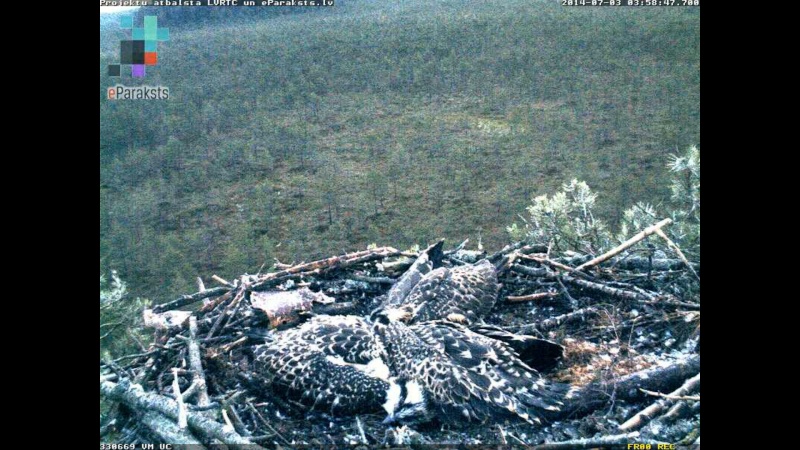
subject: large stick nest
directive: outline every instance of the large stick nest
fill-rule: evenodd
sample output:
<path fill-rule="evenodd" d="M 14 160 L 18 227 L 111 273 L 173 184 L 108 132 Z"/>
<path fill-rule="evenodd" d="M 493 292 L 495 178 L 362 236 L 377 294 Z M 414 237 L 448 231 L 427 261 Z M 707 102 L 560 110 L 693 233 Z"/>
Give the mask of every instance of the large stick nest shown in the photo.
<path fill-rule="evenodd" d="M 627 251 L 599 265 L 576 269 L 593 259 L 588 256 L 552 257 L 546 248 L 516 245 L 490 256 L 459 248 L 446 253 L 444 265 L 469 264 L 485 257 L 500 267 L 501 297 L 485 322 L 514 332 L 546 338 L 566 346 L 565 356 L 545 377 L 583 387 L 577 400 L 566 407 L 560 420 L 538 427 L 520 422 L 474 424 L 457 430 L 432 424 L 414 430 L 382 426 L 382 415 L 332 417 L 324 412 L 306 411 L 272 391 L 267 392 L 253 384 L 252 349 L 272 329 L 294 326 L 310 314 L 367 314 L 381 304 L 382 297 L 413 262 L 417 255 L 388 248 L 378 248 L 305 264 L 278 267 L 278 271 L 264 275 L 245 275 L 232 282 L 213 277 L 219 287 L 199 291 L 145 312 L 147 325 L 154 327 L 155 341 L 146 352 L 101 362 L 101 395 L 115 405 L 101 420 L 101 440 L 132 443 L 199 442 L 254 443 L 266 447 L 308 445 L 339 447 L 362 444 L 370 447 L 422 443 L 487 443 L 530 446 L 563 441 L 565 446 L 652 442 L 693 443 L 699 440 L 699 264 L 688 268 L 685 260 L 660 259 Z M 189 425 L 181 428 L 176 391 L 180 393 Z M 148 401 L 166 402 L 163 411 L 153 411 Z"/>

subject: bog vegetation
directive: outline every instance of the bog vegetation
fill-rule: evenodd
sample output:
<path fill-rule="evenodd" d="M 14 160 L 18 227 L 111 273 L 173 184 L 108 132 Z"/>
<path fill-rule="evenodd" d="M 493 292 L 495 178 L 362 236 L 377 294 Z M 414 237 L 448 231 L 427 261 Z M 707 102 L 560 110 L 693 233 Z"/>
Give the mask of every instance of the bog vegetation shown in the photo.
<path fill-rule="evenodd" d="M 667 158 L 699 142 L 699 23 L 697 10 L 678 9 L 638 10 L 563 8 L 551 1 L 511 0 L 501 2 L 409 1 L 387 4 L 353 0 L 331 9 L 303 13 L 193 21 L 177 16 L 162 18 L 172 31 L 171 41 L 160 49 L 160 65 L 148 73 L 147 84 L 169 86 L 173 98 L 161 103 L 108 103 L 104 89 L 113 82 L 104 73 L 123 34 L 110 23 L 101 25 L 100 56 L 100 253 L 102 274 L 116 269 L 133 297 L 166 299 L 194 290 L 197 275 L 236 276 L 276 262 L 297 263 L 363 248 L 374 242 L 406 249 L 444 237 L 455 243 L 471 237 L 493 251 L 509 243 L 509 224 L 514 238 L 553 242 L 561 250 L 594 252 L 674 210 L 684 225 L 699 217 L 699 205 L 672 206 L 669 195 L 695 196 L 685 184 L 670 185 Z M 699 239 L 694 228 L 679 224 L 681 237 L 681 245 Z M 674 160 L 674 168 L 693 174 L 693 155 Z"/>

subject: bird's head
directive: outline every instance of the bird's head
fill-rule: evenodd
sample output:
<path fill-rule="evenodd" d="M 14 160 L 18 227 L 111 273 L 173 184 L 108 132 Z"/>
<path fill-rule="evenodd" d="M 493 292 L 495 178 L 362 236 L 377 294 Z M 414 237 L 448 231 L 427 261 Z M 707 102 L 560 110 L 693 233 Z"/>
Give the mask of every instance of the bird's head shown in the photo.
<path fill-rule="evenodd" d="M 380 308 L 372 313 L 371 318 L 373 323 L 381 323 L 385 325 L 400 322 L 408 324 L 415 316 L 415 312 L 411 306 L 407 305 L 396 307 L 392 307 Z"/>
<path fill-rule="evenodd" d="M 386 401 L 383 406 L 388 415 L 383 423 L 387 425 L 410 425 L 423 423 L 432 419 L 432 414 L 428 408 L 427 396 L 419 383 L 413 380 L 402 380 L 390 384 L 390 388 L 387 392 Z"/>

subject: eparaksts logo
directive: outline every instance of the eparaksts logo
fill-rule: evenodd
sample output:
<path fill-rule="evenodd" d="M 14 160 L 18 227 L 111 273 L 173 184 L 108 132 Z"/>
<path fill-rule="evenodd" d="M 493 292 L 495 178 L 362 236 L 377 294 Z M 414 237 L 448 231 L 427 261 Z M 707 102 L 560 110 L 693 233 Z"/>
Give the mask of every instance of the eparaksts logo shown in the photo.
<path fill-rule="evenodd" d="M 108 100 L 112 100 L 116 101 L 121 100 L 151 101 L 168 100 L 170 96 L 169 88 L 158 86 L 143 86 L 129 87 L 121 85 L 117 85 L 108 89 L 107 94 Z"/>
<path fill-rule="evenodd" d="M 158 44 L 169 41 L 169 29 L 159 27 L 157 16 L 144 16 L 143 27 L 139 28 L 134 26 L 134 17 L 126 15 L 120 17 L 120 27 L 125 30 L 129 30 L 131 34 L 131 39 L 121 40 L 120 45 L 120 60 L 118 64 L 112 64 L 108 66 L 108 76 L 113 77 L 122 77 L 122 66 L 130 66 L 130 73 L 133 78 L 146 78 L 146 66 L 156 66 L 159 61 Z"/>

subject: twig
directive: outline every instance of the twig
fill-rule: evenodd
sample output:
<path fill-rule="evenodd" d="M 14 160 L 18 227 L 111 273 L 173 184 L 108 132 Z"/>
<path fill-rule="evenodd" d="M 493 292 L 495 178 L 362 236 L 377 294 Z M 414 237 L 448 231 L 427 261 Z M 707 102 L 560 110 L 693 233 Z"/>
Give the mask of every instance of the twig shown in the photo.
<path fill-rule="evenodd" d="M 359 434 L 361 441 L 364 445 L 368 445 L 369 441 L 367 440 L 366 436 L 361 420 L 359 416 L 356 417 L 356 422 L 359 433 Z"/>
<path fill-rule="evenodd" d="M 214 334 L 221 324 L 223 320 L 227 317 L 229 312 L 244 296 L 246 292 L 244 288 L 240 288 L 236 296 L 231 303 L 228 304 L 223 312 L 218 316 L 209 332 L 206 337 L 206 339 L 212 338 Z"/>
<path fill-rule="evenodd" d="M 531 446 L 523 441 L 512 433 L 507 433 L 508 437 L 509 436 L 521 444 L 526 448 L 532 448 Z"/>
<path fill-rule="evenodd" d="M 651 391 L 643 389 L 640 389 L 640 391 L 648 395 L 659 397 L 670 400 L 681 401 L 700 401 L 700 396 L 677 396 L 670 394 L 665 394 L 658 392 Z"/>
<path fill-rule="evenodd" d="M 227 353 L 228 352 L 234 348 L 247 342 L 249 338 L 245 336 L 236 341 L 226 344 L 220 347 L 220 349 L 223 353 Z"/>
<path fill-rule="evenodd" d="M 353 274 L 351 277 L 353 280 L 367 283 L 374 284 L 386 285 L 390 286 L 395 284 L 397 280 L 387 277 L 373 277 L 357 274 Z"/>
<path fill-rule="evenodd" d="M 276 429 L 272 427 L 270 423 L 266 421 L 262 415 L 258 411 L 252 403 L 248 402 L 248 407 L 254 412 L 256 416 L 262 424 L 277 436 L 287 445 L 291 447 L 293 444 L 289 441 L 280 433 Z"/>
<path fill-rule="evenodd" d="M 237 432 L 246 437 L 251 437 L 252 435 L 247 428 L 233 404 L 229 404 L 227 410 L 229 410 L 232 422 Z"/>
<path fill-rule="evenodd" d="M 502 425 L 498 425 L 498 428 L 502 444 L 504 445 L 508 445 L 508 443 L 506 437 L 506 433 Z"/>
<path fill-rule="evenodd" d="M 100 329 L 102 329 L 108 327 L 113 327 L 115 328 L 121 325 L 123 325 L 123 322 L 119 321 L 121 322 L 113 322 L 104 324 L 100 324 Z"/>
<path fill-rule="evenodd" d="M 672 224 L 672 219 L 666 219 L 650 227 L 639 233 L 621 245 L 612 250 L 577 267 L 576 270 L 581 271 L 587 268 L 595 266 L 604 262 L 616 256 L 640 242 L 664 227 Z"/>
<path fill-rule="evenodd" d="M 109 331 L 108 331 L 99 337 L 101 341 L 105 339 L 113 333 L 118 328 L 124 324 L 120 322 L 113 325 Z"/>
<path fill-rule="evenodd" d="M 460 251 L 464 250 L 469 243 L 471 239 L 466 239 L 466 240 L 459 245 L 459 246 L 454 249 L 449 251 L 445 251 L 444 254 L 446 256 L 450 256 Z"/>
<path fill-rule="evenodd" d="M 184 392 L 183 390 L 182 396 L 183 402 L 187 402 L 195 395 L 199 392 L 200 383 L 194 380 L 191 385 Z M 191 405 L 187 405 L 187 409 Z"/>
<path fill-rule="evenodd" d="M 700 281 L 700 278 L 693 266 L 688 260 L 681 250 L 661 229 L 656 230 L 656 234 L 666 241 L 668 245 L 678 256 L 684 264 L 698 281 Z"/>
<path fill-rule="evenodd" d="M 158 305 L 153 308 L 153 312 L 157 314 L 176 309 L 198 302 L 205 299 L 222 295 L 230 291 L 230 287 L 219 287 L 210 289 L 190 295 L 183 296 L 176 300 L 164 304 Z"/>
<path fill-rule="evenodd" d="M 511 296 L 507 297 L 507 301 L 511 303 L 519 303 L 535 301 L 551 298 L 558 296 L 559 294 L 555 292 L 546 292 L 544 293 L 537 293 L 525 296 Z"/>
<path fill-rule="evenodd" d="M 570 294 L 561 277 L 560 276 L 557 280 L 557 281 L 561 289 L 561 293 L 565 296 L 572 306 L 577 306 L 578 303 L 577 300 L 573 298 Z"/>
<path fill-rule="evenodd" d="M 149 352 L 138 354 L 123 356 L 112 361 L 115 363 L 118 363 L 125 360 L 132 359 L 147 357 L 157 354 L 159 352 L 154 350 Z"/>
<path fill-rule="evenodd" d="M 576 269 L 548 258 L 543 258 L 534 256 L 520 255 L 521 258 L 527 260 L 550 266 L 570 273 L 582 278 L 586 279 L 594 282 L 595 278 L 587 274 Z"/>

